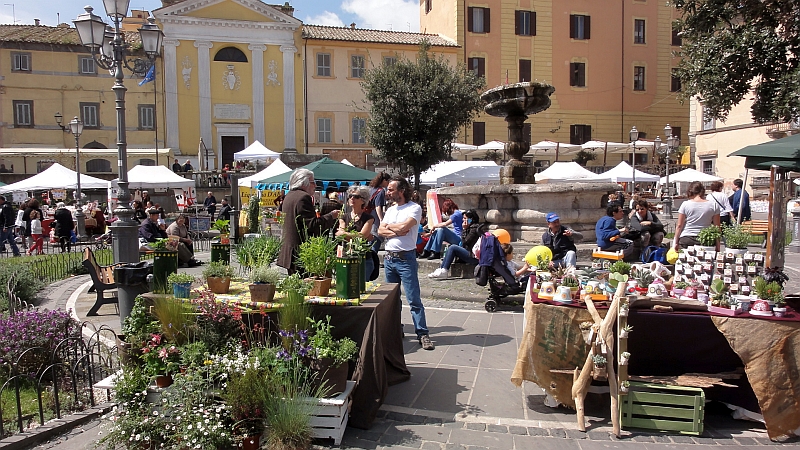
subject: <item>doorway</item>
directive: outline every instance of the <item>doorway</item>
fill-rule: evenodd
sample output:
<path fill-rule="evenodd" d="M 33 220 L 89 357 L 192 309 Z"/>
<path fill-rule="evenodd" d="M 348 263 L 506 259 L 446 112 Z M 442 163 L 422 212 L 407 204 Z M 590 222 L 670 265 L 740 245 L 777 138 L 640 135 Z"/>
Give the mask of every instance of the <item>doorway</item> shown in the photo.
<path fill-rule="evenodd" d="M 220 167 L 224 167 L 225 164 L 229 164 L 233 168 L 234 153 L 241 151 L 245 149 L 245 136 L 221 136 L 222 158 L 220 162 Z"/>

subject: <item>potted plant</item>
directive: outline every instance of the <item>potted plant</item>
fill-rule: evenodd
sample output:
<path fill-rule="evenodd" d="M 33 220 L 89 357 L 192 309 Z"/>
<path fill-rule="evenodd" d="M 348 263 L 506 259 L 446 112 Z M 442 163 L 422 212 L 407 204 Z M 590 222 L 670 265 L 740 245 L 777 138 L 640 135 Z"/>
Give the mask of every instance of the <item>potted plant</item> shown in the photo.
<path fill-rule="evenodd" d="M 781 285 L 776 281 L 768 281 L 763 277 L 760 276 L 755 278 L 753 285 L 754 290 L 758 298 L 767 301 L 773 308 L 775 303 L 775 298 L 779 297 L 783 298 Z"/>
<path fill-rule="evenodd" d="M 179 348 L 174 344 L 166 340 L 162 334 L 158 333 L 154 333 L 143 349 L 142 348 L 145 371 L 150 376 L 155 377 L 156 386 L 160 388 L 168 387 L 173 381 L 172 375 L 178 371 L 180 362 L 181 361 Z"/>
<path fill-rule="evenodd" d="M 654 282 L 657 276 L 652 272 L 648 270 L 642 269 L 637 269 L 634 277 L 638 285 L 636 291 L 640 293 L 646 293 L 650 284 Z"/>
<path fill-rule="evenodd" d="M 618 273 L 624 275 L 629 275 L 631 270 L 631 264 L 623 261 L 619 260 L 610 265 L 608 269 L 609 273 Z"/>
<path fill-rule="evenodd" d="M 629 325 L 625 325 L 620 329 L 619 334 L 619 338 L 628 338 L 629 334 L 632 330 L 634 326 Z"/>
<path fill-rule="evenodd" d="M 173 273 L 168 276 L 167 281 L 171 286 L 172 284 L 174 298 L 189 298 L 190 294 L 191 286 L 195 278 L 194 276 L 186 273 Z"/>
<path fill-rule="evenodd" d="M 230 243 L 229 239 L 230 227 L 230 221 L 228 220 L 218 219 L 211 225 L 211 229 L 219 231 L 220 235 L 220 243 L 226 245 Z"/>
<path fill-rule="evenodd" d="M 331 331 L 333 327 L 330 324 L 331 316 L 326 316 L 326 320 L 311 321 L 312 334 L 309 341 L 315 352 L 315 358 L 311 366 L 317 373 L 317 381 L 328 388 L 328 396 L 335 396 L 345 391 L 349 370 L 349 362 L 355 358 L 358 352 L 358 346 L 352 339 L 345 337 L 337 340 L 333 338 Z"/>
<path fill-rule="evenodd" d="M 280 238 L 273 236 L 248 237 L 235 246 L 235 251 L 237 260 L 240 265 L 248 269 L 264 265 L 268 266 L 275 262 L 280 251 L 281 243 Z"/>
<path fill-rule="evenodd" d="M 739 224 L 725 227 L 723 233 L 726 249 L 726 254 L 740 255 L 745 253 L 750 239 L 750 232 Z"/>
<path fill-rule="evenodd" d="M 234 275 L 234 269 L 230 265 L 217 261 L 212 261 L 203 269 L 202 274 L 206 279 L 209 289 L 216 294 L 227 294 L 229 290 L 231 279 Z"/>
<path fill-rule="evenodd" d="M 627 394 L 629 391 L 630 385 L 630 381 L 626 380 L 621 383 L 619 388 L 620 394 Z"/>
<path fill-rule="evenodd" d="M 234 372 L 227 383 L 223 396 L 230 409 L 231 417 L 235 421 L 233 429 L 235 435 L 241 436 L 242 442 L 241 448 L 245 450 L 254 450 L 259 448 L 260 438 L 265 429 L 266 413 L 266 406 L 269 399 L 270 392 L 265 382 L 268 376 L 263 369 L 249 367 L 242 373 Z"/>
<path fill-rule="evenodd" d="M 620 354 L 620 358 L 619 365 L 623 366 L 628 365 L 628 364 L 630 357 L 630 353 L 626 351 Z"/>
<path fill-rule="evenodd" d="M 774 304 L 773 311 L 775 317 L 783 317 L 786 313 L 786 304 L 785 299 L 782 293 L 777 293 L 779 294 L 773 296 L 773 300 Z"/>
<path fill-rule="evenodd" d="M 280 278 L 280 273 L 278 269 L 267 266 L 257 266 L 250 272 L 250 282 L 249 289 L 251 297 L 251 301 L 256 302 L 269 302 L 273 301 L 277 284 Z"/>
<path fill-rule="evenodd" d="M 308 295 L 313 296 L 328 296 L 332 282 L 330 274 L 335 264 L 336 252 L 336 242 L 327 235 L 310 237 L 300 245 L 298 252 L 298 264 L 308 275 L 313 282 L 314 286 Z"/>
<path fill-rule="evenodd" d="M 580 281 L 576 276 L 572 275 L 567 275 L 562 278 L 561 285 L 564 286 L 569 287 L 573 297 L 580 289 Z"/>
<path fill-rule="evenodd" d="M 587 345 L 592 345 L 592 337 L 594 330 L 594 322 L 586 321 L 580 323 L 579 326 L 584 340 Z"/>
<path fill-rule="evenodd" d="M 592 375 L 595 380 L 605 380 L 607 377 L 607 359 L 603 355 L 599 354 L 592 355 L 593 366 L 593 370 Z"/>
<path fill-rule="evenodd" d="M 150 248 L 154 250 L 153 257 L 153 275 L 154 289 L 156 293 L 167 294 L 170 286 L 168 279 L 169 275 L 177 273 L 178 265 L 178 247 L 179 241 L 176 236 L 175 238 L 166 238 L 158 239 L 154 242 L 149 244 Z"/>
<path fill-rule="evenodd" d="M 685 291 L 688 286 L 688 283 L 684 281 L 678 281 L 673 284 L 672 291 L 672 295 L 675 297 L 679 297 L 683 295 L 684 295 Z"/>
<path fill-rule="evenodd" d="M 725 285 L 723 280 L 718 278 L 712 281 L 709 287 L 710 293 L 710 301 L 712 306 L 724 306 L 721 304 L 725 303 L 727 304 L 726 298 L 727 294 L 727 288 Z"/>
<path fill-rule="evenodd" d="M 714 251 L 717 249 L 717 245 L 722 235 L 720 227 L 713 224 L 702 229 L 698 234 L 697 240 L 700 244 L 698 251 Z"/>
<path fill-rule="evenodd" d="M 629 313 L 629 303 L 625 302 L 619 304 L 619 316 L 622 317 L 627 317 Z"/>

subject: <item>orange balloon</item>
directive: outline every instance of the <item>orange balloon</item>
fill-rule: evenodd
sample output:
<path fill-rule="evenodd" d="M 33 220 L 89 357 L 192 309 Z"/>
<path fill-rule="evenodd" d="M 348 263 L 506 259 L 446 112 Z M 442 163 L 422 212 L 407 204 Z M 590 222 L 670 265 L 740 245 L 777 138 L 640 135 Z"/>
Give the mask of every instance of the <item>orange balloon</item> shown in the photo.
<path fill-rule="evenodd" d="M 498 240 L 501 244 L 510 244 L 511 242 L 511 237 L 508 231 L 504 229 L 497 229 L 492 231 L 492 233 Z"/>

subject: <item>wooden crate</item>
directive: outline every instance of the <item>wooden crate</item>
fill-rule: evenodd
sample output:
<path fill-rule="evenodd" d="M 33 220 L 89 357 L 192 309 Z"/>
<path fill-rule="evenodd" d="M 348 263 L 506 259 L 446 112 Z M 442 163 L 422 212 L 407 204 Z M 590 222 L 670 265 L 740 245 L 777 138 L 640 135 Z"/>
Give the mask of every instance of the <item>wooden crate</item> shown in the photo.
<path fill-rule="evenodd" d="M 621 396 L 621 422 L 623 427 L 652 429 L 660 431 L 670 431 L 696 435 L 702 434 L 704 417 L 705 399 L 703 390 L 698 388 L 666 385 L 631 381 L 628 395 Z"/>
<path fill-rule="evenodd" d="M 344 392 L 335 397 L 322 399 L 318 399 L 318 407 L 311 419 L 312 433 L 312 438 L 327 439 L 333 439 L 336 446 L 340 445 L 347 424 L 351 402 L 350 396 L 355 386 L 355 381 L 347 381 L 347 386 Z"/>

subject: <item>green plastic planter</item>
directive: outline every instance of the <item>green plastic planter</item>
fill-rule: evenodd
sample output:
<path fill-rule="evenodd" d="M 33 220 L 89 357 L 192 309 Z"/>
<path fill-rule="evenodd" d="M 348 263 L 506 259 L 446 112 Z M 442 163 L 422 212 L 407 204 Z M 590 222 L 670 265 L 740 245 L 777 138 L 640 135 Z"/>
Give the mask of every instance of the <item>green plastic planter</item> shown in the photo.
<path fill-rule="evenodd" d="M 230 264 L 230 244 L 212 243 L 211 246 L 211 262 L 223 262 L 226 264 Z"/>

